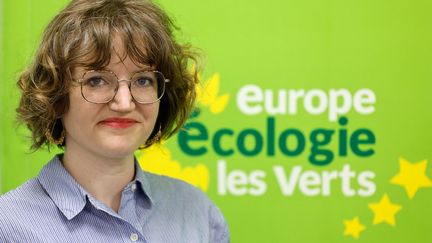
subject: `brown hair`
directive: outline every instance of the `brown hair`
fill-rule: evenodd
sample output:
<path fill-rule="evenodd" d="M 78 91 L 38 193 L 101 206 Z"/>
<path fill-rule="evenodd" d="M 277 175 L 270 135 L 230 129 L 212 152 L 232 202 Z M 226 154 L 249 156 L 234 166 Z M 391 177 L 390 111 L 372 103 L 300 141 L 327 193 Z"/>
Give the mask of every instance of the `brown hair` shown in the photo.
<path fill-rule="evenodd" d="M 147 142 L 152 141 L 161 126 L 161 139 L 166 139 L 179 130 L 187 119 L 193 107 L 195 100 L 195 86 L 198 82 L 197 71 L 192 72 L 188 70 L 188 63 L 197 61 L 195 53 L 189 44 L 181 45 L 175 41 L 173 31 L 178 30 L 164 11 L 149 0 L 100 0 L 96 1 L 80 0 L 74 0 L 52 20 L 45 30 L 44 35 L 33 62 L 21 75 L 17 83 L 22 93 L 20 103 L 17 109 L 18 121 L 26 125 L 32 133 L 32 149 L 38 149 L 44 145 L 50 146 L 46 131 L 56 140 L 60 137 L 63 130 L 60 118 L 68 109 L 68 101 L 70 83 L 73 68 L 79 66 L 95 69 L 99 69 L 108 65 L 111 59 L 113 34 L 119 34 L 123 42 L 126 51 L 125 55 L 130 57 L 135 63 L 150 64 L 163 73 L 170 81 L 167 85 L 165 94 L 160 102 L 160 109 L 155 128 Z"/>

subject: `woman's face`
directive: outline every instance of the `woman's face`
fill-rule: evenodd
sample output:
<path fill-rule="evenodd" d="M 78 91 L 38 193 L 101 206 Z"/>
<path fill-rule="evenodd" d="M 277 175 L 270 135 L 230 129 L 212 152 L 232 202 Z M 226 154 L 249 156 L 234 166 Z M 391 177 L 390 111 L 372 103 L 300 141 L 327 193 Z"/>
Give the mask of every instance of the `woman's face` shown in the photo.
<path fill-rule="evenodd" d="M 112 158 L 122 158 L 132 155 L 134 151 L 148 139 L 154 127 L 158 114 L 159 106 L 159 102 L 151 104 L 140 104 L 134 101 L 130 93 L 127 82 L 120 82 L 118 91 L 115 97 L 108 104 L 94 104 L 87 101 L 82 97 L 80 87 L 75 85 L 71 86 L 69 97 L 69 109 L 62 119 L 66 132 L 66 151 L 69 153 L 78 153 L 83 155 L 89 153 L 93 156 Z M 119 57 L 123 57 L 124 49 L 120 41 L 116 42 L 110 63 L 106 68 L 116 74 L 119 80 L 128 80 L 133 72 L 150 68 L 149 66 L 136 66 L 129 57 L 122 61 Z M 86 70 L 82 68 L 75 68 L 73 76 L 80 79 Z"/>

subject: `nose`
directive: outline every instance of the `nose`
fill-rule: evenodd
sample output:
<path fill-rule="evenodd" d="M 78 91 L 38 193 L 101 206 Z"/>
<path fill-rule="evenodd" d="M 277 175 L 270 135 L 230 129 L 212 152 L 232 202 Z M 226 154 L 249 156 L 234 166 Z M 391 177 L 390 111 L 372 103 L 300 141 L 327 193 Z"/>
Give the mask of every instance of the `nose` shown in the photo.
<path fill-rule="evenodd" d="M 114 98 L 109 103 L 109 107 L 114 111 L 125 113 L 125 112 L 129 112 L 135 109 L 135 103 L 131 94 L 129 87 L 128 82 L 119 82 L 119 84 L 117 92 Z"/>

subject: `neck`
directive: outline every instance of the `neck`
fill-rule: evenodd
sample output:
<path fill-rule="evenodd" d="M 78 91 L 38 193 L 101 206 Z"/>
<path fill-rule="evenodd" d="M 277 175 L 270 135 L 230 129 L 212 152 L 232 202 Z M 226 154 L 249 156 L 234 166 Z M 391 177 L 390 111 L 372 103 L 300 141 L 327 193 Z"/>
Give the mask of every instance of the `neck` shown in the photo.
<path fill-rule="evenodd" d="M 129 182 L 133 180 L 135 172 L 133 154 L 126 157 L 118 158 L 109 158 L 100 156 L 90 153 L 87 151 L 79 151 L 79 148 L 68 147 L 65 151 L 63 158 L 63 164 L 65 168 L 83 188 L 98 200 L 114 210 L 116 213 L 119 210 L 122 192 Z"/>

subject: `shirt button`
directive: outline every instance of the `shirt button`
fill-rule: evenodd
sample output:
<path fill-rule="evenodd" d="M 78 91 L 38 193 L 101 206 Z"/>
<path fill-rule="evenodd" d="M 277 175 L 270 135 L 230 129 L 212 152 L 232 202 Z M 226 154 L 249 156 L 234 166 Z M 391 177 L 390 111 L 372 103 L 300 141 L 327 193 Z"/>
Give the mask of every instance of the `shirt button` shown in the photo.
<path fill-rule="evenodd" d="M 134 191 L 136 190 L 137 186 L 135 183 L 131 185 L 131 190 Z"/>
<path fill-rule="evenodd" d="M 136 233 L 132 233 L 130 236 L 130 240 L 134 242 L 136 242 L 138 239 L 138 235 Z"/>

